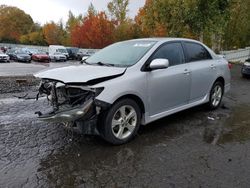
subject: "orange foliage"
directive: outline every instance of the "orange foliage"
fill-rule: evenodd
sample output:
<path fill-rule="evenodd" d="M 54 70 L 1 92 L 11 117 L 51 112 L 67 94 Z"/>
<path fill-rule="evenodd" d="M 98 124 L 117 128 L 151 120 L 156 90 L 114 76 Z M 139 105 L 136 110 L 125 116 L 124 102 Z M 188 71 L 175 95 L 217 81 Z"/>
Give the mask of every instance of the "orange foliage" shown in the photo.
<path fill-rule="evenodd" d="M 160 24 L 156 24 L 156 29 L 155 27 L 154 34 L 153 33 L 154 37 L 166 37 L 167 35 L 167 31 L 165 25 Z"/>
<path fill-rule="evenodd" d="M 107 15 L 103 12 L 101 12 L 97 14 L 88 14 L 83 20 L 82 24 L 79 24 L 73 27 L 71 31 L 71 42 L 73 46 L 75 46 L 87 48 L 102 48 L 112 43 L 113 41 L 113 36 L 114 26 L 110 20 L 108 20 Z"/>
<path fill-rule="evenodd" d="M 53 22 L 49 23 L 48 23 L 44 25 L 43 29 L 43 33 L 46 41 L 49 45 L 52 44 L 60 44 L 60 39 L 61 35 L 59 26 Z"/>

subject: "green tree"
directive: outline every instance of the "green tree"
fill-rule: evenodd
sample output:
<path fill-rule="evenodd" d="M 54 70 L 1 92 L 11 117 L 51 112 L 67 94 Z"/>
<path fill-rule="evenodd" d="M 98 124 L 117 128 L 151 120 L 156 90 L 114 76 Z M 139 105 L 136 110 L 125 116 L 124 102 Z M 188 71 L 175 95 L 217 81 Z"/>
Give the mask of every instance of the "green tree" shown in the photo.
<path fill-rule="evenodd" d="M 75 16 L 70 10 L 68 14 L 68 19 L 66 23 L 66 31 L 70 33 L 70 32 L 74 26 L 82 22 L 83 18 L 82 14 L 81 14 L 77 16 Z"/>
<path fill-rule="evenodd" d="M 120 24 L 123 23 L 127 18 L 127 14 L 129 10 L 128 8 L 129 2 L 129 0 L 113 0 L 109 3 L 108 4 L 108 9 L 113 19 L 117 21 L 119 25 Z"/>
<path fill-rule="evenodd" d="M 230 18 L 228 23 L 224 30 L 223 47 L 226 49 L 230 49 L 242 47 L 250 46 L 250 1 L 240 0 L 235 0 L 230 3 Z"/>
<path fill-rule="evenodd" d="M 0 41 L 11 42 L 19 42 L 21 35 L 24 35 L 29 33 L 34 24 L 34 23 L 30 15 L 27 14 L 23 11 L 15 7 L 3 5 L 1 5 L 0 8 Z"/>
<path fill-rule="evenodd" d="M 147 0 L 144 7 L 141 9 L 136 19 L 136 21 L 141 27 L 143 32 L 148 36 L 173 36 L 177 37 L 179 36 L 183 36 L 185 32 L 188 28 L 185 19 L 186 13 L 187 15 L 188 8 L 187 3 L 188 5 L 189 1 L 177 0 Z"/>

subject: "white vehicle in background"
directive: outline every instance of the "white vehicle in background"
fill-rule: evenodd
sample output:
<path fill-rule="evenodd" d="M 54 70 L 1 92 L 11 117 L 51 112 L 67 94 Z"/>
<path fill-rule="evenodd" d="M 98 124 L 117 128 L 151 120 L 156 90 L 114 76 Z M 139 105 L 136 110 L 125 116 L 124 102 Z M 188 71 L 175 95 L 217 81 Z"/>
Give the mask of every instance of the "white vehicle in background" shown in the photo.
<path fill-rule="evenodd" d="M 3 53 L 0 49 L 0 62 L 9 62 L 10 60 L 10 58 L 7 54 Z"/>
<path fill-rule="evenodd" d="M 49 57 L 51 61 L 64 61 L 64 63 L 67 59 L 67 57 L 63 54 L 59 52 L 56 52 L 52 54 L 49 54 Z"/>
<path fill-rule="evenodd" d="M 60 53 L 66 56 L 67 60 L 69 56 L 67 49 L 63 46 L 61 45 L 50 45 L 49 48 L 49 54 L 50 56 L 54 54 L 59 52 Z"/>

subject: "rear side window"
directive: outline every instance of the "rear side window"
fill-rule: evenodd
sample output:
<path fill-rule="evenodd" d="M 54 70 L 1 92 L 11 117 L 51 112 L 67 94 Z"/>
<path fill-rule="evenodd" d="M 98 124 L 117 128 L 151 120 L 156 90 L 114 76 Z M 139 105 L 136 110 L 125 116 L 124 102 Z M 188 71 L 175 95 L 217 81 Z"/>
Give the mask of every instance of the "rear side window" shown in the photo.
<path fill-rule="evenodd" d="M 211 55 L 210 54 L 207 50 L 206 48 L 205 48 L 201 45 L 197 43 L 185 42 L 184 45 L 185 43 L 185 47 L 187 54 L 188 62 L 198 61 L 203 60 L 207 60 L 212 59 Z"/>
<path fill-rule="evenodd" d="M 165 44 L 159 48 L 157 50 L 153 55 L 151 58 L 151 61 L 155 59 L 161 58 L 164 59 L 168 59 L 169 61 L 169 65 L 172 66 L 182 64 L 184 62 L 184 58 L 183 51 L 182 47 L 180 43 L 167 43 L 169 44 Z"/>

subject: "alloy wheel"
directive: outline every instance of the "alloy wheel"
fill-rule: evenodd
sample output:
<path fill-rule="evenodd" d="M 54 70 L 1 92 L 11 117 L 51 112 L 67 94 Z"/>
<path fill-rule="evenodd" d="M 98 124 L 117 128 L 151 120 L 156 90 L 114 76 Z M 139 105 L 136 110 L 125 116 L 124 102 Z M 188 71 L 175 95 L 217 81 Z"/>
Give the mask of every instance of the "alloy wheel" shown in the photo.
<path fill-rule="evenodd" d="M 216 107 L 219 105 L 222 98 L 222 89 L 220 85 L 216 85 L 213 90 L 212 96 L 211 98 L 212 102 L 211 100 L 213 106 Z"/>
<path fill-rule="evenodd" d="M 113 135 L 120 140 L 128 138 L 134 131 L 136 127 L 138 119 L 137 114 L 135 110 L 132 106 L 128 105 L 123 105 L 125 106 L 122 106 L 115 112 L 111 122 L 112 130 Z"/>

